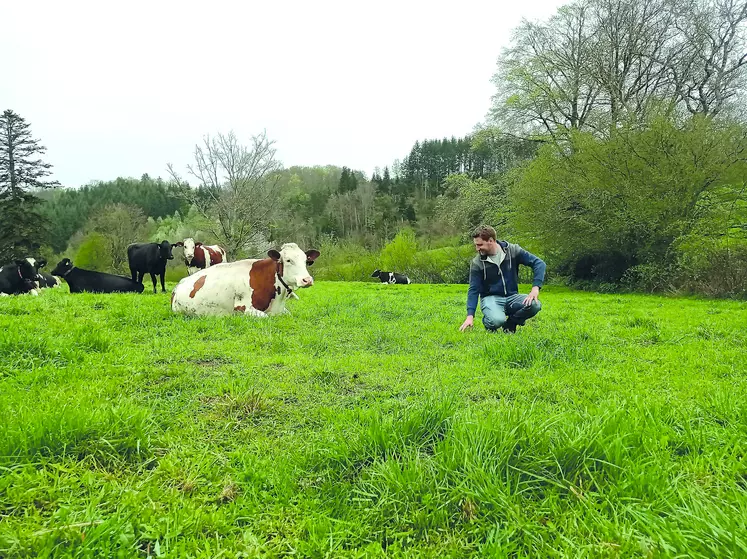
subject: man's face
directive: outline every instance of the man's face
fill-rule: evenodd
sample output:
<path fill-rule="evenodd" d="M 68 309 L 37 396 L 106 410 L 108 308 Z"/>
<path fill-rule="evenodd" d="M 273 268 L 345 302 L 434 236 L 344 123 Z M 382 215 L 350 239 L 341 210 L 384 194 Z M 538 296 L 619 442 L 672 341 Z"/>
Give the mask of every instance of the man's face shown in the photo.
<path fill-rule="evenodd" d="M 479 237 L 473 238 L 476 250 L 480 255 L 484 256 L 493 255 L 497 254 L 498 246 L 496 240 L 491 238 L 486 241 Z"/>

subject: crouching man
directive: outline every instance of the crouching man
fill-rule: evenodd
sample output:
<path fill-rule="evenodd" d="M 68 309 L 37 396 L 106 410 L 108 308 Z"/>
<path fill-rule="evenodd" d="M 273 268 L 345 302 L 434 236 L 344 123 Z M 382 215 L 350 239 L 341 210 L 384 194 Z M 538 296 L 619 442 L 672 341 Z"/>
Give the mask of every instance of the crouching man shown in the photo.
<path fill-rule="evenodd" d="M 484 327 L 489 331 L 495 331 L 501 328 L 508 333 L 515 333 L 517 326 L 523 326 L 526 320 L 534 316 L 540 311 L 539 292 L 544 280 L 546 267 L 545 262 L 516 244 L 496 240 L 496 232 L 491 226 L 480 226 L 472 234 L 475 247 L 478 254 L 472 261 L 470 267 L 470 278 L 467 302 L 467 317 L 459 331 L 464 331 L 472 326 L 479 296 Z M 530 266 L 534 273 L 532 289 L 528 295 L 518 294 L 518 269 L 520 264 Z"/>

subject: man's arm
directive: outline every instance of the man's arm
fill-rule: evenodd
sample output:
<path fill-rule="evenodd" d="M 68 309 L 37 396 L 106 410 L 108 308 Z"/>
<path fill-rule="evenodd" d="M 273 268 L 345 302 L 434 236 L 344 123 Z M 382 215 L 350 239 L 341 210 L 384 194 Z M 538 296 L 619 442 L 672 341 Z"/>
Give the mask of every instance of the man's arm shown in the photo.
<path fill-rule="evenodd" d="M 529 266 L 533 269 L 533 286 L 529 294 L 522 303 L 526 306 L 530 306 L 533 301 L 538 300 L 539 292 L 544 282 L 546 268 L 546 264 L 542 259 L 518 246 L 519 250 L 517 257 L 518 263 Z"/>
<path fill-rule="evenodd" d="M 471 263 L 470 268 L 470 280 L 467 298 L 467 317 L 459 330 L 463 331 L 472 326 L 479 298 L 480 289 L 482 284 L 482 278 L 477 267 L 476 269 Z"/>

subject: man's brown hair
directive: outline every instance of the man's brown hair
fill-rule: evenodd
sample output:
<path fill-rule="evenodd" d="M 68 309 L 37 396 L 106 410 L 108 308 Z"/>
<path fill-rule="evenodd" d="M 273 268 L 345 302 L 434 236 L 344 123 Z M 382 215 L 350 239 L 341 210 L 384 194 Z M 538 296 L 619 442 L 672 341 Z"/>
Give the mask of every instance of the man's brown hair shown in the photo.
<path fill-rule="evenodd" d="M 479 225 L 472 233 L 472 239 L 479 237 L 484 241 L 488 241 L 490 239 L 497 240 L 495 228 L 487 225 Z"/>

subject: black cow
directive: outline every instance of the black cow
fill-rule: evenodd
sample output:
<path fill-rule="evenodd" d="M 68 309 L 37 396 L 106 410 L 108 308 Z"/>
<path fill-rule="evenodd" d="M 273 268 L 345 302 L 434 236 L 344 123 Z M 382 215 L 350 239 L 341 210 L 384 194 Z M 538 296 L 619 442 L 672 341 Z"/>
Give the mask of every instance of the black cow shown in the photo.
<path fill-rule="evenodd" d="M 23 293 L 30 293 L 37 295 L 36 287 L 37 272 L 33 265 L 27 260 L 23 259 L 10 264 L 6 264 L 0 267 L 0 294 L 9 295 L 13 295 Z"/>
<path fill-rule="evenodd" d="M 157 288 L 156 275 L 160 275 L 162 290 L 165 293 L 165 273 L 167 261 L 173 259 L 172 249 L 175 245 L 165 240 L 160 243 L 136 243 L 129 245 L 127 250 L 129 265 L 133 281 L 141 283 L 145 274 L 149 273 L 153 283 L 154 294 L 157 292 Z"/>
<path fill-rule="evenodd" d="M 397 284 L 410 284 L 411 282 L 409 278 L 405 275 L 397 273 L 391 272 L 383 272 L 377 269 L 373 273 L 371 277 L 378 277 L 382 283 Z"/>
<path fill-rule="evenodd" d="M 75 267 L 70 259 L 66 258 L 60 261 L 52 272 L 53 275 L 62 277 L 68 283 L 71 293 L 80 293 L 84 292 L 99 293 L 130 292 L 142 293 L 144 289 L 143 284 L 134 282 L 126 277 L 101 272 L 85 270 Z"/>

